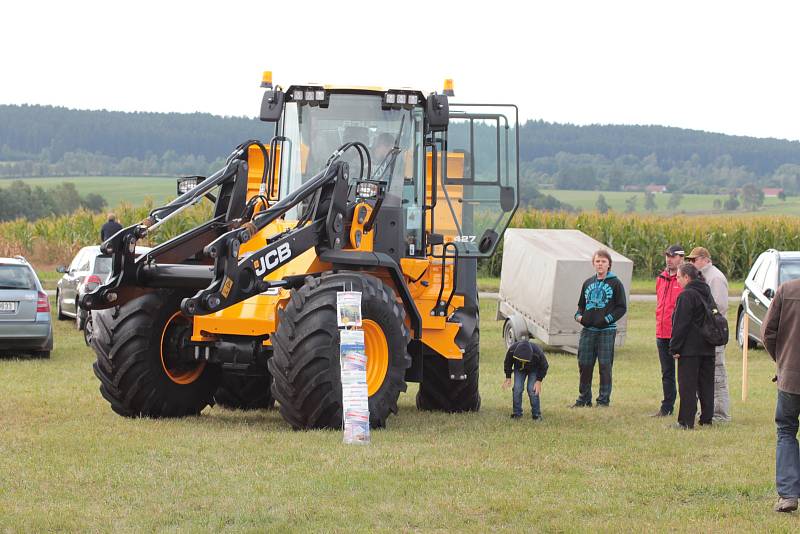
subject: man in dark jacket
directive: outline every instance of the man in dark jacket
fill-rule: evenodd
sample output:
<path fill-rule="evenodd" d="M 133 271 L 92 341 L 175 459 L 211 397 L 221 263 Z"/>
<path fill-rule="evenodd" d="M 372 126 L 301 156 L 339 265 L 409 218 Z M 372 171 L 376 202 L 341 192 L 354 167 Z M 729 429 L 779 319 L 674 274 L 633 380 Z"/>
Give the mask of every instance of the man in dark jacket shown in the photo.
<path fill-rule="evenodd" d="M 776 464 L 776 483 L 779 499 L 774 509 L 778 512 L 790 512 L 797 509 L 800 495 L 800 449 L 798 445 L 797 435 L 800 424 L 800 278 L 780 285 L 771 303 L 762 326 L 762 337 L 766 349 L 777 364 L 777 400 L 775 418 L 777 429 Z"/>
<path fill-rule="evenodd" d="M 675 360 L 669 352 L 669 345 L 672 334 L 672 316 L 677 300 L 682 288 L 677 281 L 677 269 L 683 261 L 685 254 L 684 248 L 677 244 L 669 247 L 665 252 L 665 270 L 659 274 L 656 280 L 656 342 L 660 363 L 662 379 L 663 400 L 659 409 L 651 417 L 664 417 L 672 414 L 677 396 L 675 368 Z"/>
<path fill-rule="evenodd" d="M 527 379 L 527 390 L 530 400 L 533 420 L 541 420 L 540 402 L 541 384 L 546 375 L 549 366 L 544 353 L 537 345 L 527 340 L 516 342 L 509 347 L 504 362 L 504 370 L 506 378 L 502 386 L 506 390 L 511 384 L 511 374 L 514 373 L 514 386 L 512 391 L 513 409 L 511 417 L 515 419 L 522 417 L 522 393 L 525 388 L 525 383 Z"/>
<path fill-rule="evenodd" d="M 109 213 L 107 217 L 107 221 L 101 228 L 100 236 L 101 240 L 101 243 L 105 241 L 114 235 L 118 232 L 123 228 L 121 224 L 116 221 L 116 217 L 114 213 Z"/>
<path fill-rule="evenodd" d="M 580 335 L 578 353 L 579 379 L 579 395 L 573 407 L 592 406 L 591 385 L 595 362 L 599 360 L 599 394 L 596 400 L 598 406 L 609 406 L 612 387 L 612 371 L 616 330 L 616 322 L 625 315 L 627 308 L 625 293 L 622 283 L 610 270 L 612 263 L 610 252 L 602 249 L 594 253 L 592 260 L 596 275 L 589 278 L 583 284 L 575 318 L 583 327 Z"/>
<path fill-rule="evenodd" d="M 701 409 L 700 425 L 711 425 L 714 409 L 714 397 L 715 347 L 704 338 L 701 329 L 706 317 L 706 307 L 715 307 L 709 286 L 702 280 L 699 272 L 693 265 L 686 263 L 679 266 L 677 278 L 680 285 L 684 288 L 678 298 L 673 316 L 672 335 L 669 349 L 674 358 L 678 360 L 678 381 L 680 400 L 677 428 L 693 430 L 697 411 L 697 401 L 699 397 Z"/>

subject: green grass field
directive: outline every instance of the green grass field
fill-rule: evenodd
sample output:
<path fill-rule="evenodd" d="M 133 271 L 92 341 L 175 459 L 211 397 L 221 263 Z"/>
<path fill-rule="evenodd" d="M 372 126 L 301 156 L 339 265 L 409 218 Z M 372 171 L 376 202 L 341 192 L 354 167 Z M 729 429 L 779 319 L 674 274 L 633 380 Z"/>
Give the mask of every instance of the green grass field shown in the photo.
<path fill-rule="evenodd" d="M 176 196 L 176 178 L 171 177 L 44 177 L 42 178 L 25 178 L 21 180 L 32 187 L 39 186 L 47 189 L 65 182 L 74 183 L 80 194 L 85 195 L 89 193 L 99 194 L 105 198 L 109 207 L 115 207 L 123 201 L 135 206 L 142 204 L 146 197 L 151 197 L 155 203 L 162 203 Z M 0 187 L 6 187 L 12 180 L 0 179 Z"/>
<path fill-rule="evenodd" d="M 292 432 L 276 411 L 238 412 L 209 407 L 201 416 L 177 420 L 125 419 L 114 414 L 100 394 L 91 367 L 94 358 L 70 322 L 58 323 L 52 360 L 2 359 L 0 372 L 0 532 L 87 531 L 143 532 L 160 531 L 292 532 L 503 531 L 697 532 L 742 531 L 797 532 L 800 517 L 772 513 L 774 498 L 774 367 L 763 351 L 751 352 L 749 401 L 741 402 L 741 357 L 735 345 L 728 345 L 728 367 L 734 423 L 684 432 L 668 429 L 668 422 L 647 417 L 660 401 L 660 375 L 653 339 L 653 304 L 632 303 L 629 341 L 616 355 L 611 409 L 568 409 L 577 392 L 577 370 L 574 356 L 550 352 L 551 367 L 542 392 L 544 422 L 535 424 L 528 417 L 510 422 L 510 392 L 501 390 L 503 348 L 493 300 L 482 301 L 481 389 L 483 402 L 480 413 L 455 415 L 420 413 L 414 407 L 415 384 L 401 398 L 400 414 L 391 418 L 387 430 L 373 432 L 371 446 L 345 446 L 338 431 Z"/>
<path fill-rule="evenodd" d="M 791 197 L 784 201 L 774 198 L 766 198 L 762 209 L 755 212 L 740 210 L 728 212 L 713 209 L 714 199 L 718 199 L 724 203 L 728 195 L 703 195 L 685 194 L 676 211 L 691 214 L 700 214 L 717 213 L 742 215 L 755 214 L 779 214 L 800 215 L 800 197 Z M 624 212 L 626 208 L 626 200 L 634 196 L 637 197 L 636 213 L 649 213 L 644 210 L 645 202 L 644 193 L 638 192 L 621 192 L 562 190 L 542 190 L 543 193 L 550 194 L 558 200 L 569 204 L 585 211 L 596 211 L 596 202 L 599 194 L 603 194 L 608 205 L 615 211 Z M 665 193 L 654 195 L 657 206 L 656 214 L 670 214 L 674 211 L 666 208 L 671 194 Z"/>

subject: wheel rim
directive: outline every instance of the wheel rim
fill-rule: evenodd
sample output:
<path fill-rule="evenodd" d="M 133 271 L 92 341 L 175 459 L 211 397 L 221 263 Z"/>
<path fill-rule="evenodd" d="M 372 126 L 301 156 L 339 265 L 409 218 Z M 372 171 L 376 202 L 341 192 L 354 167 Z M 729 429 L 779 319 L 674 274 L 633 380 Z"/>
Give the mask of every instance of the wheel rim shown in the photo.
<path fill-rule="evenodd" d="M 182 315 L 181 312 L 176 312 L 167 321 L 162 332 L 160 347 L 160 355 L 163 370 L 170 380 L 177 384 L 185 385 L 195 382 L 201 375 L 206 365 L 205 361 L 194 362 L 189 364 L 179 361 L 177 352 L 175 349 L 176 342 L 187 326 L 191 327 L 191 323 L 189 319 Z"/>
<path fill-rule="evenodd" d="M 514 336 L 513 331 L 510 324 L 508 322 L 505 327 L 505 337 L 507 348 L 511 346 L 514 342 Z"/>
<path fill-rule="evenodd" d="M 378 391 L 384 382 L 388 370 L 389 362 L 389 358 L 388 343 L 381 327 L 375 322 L 368 319 L 362 320 L 362 328 L 364 332 L 365 346 L 365 350 L 367 358 L 366 370 L 368 391 L 368 395 L 371 396 Z"/>

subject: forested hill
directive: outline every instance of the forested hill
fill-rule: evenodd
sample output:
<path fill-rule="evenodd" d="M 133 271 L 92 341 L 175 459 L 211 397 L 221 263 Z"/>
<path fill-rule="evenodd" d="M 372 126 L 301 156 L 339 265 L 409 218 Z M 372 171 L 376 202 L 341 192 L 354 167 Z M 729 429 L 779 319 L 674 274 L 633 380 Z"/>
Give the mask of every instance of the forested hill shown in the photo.
<path fill-rule="evenodd" d="M 36 158 L 44 151 L 51 162 L 62 158 L 65 153 L 83 151 L 121 158 L 128 156 L 141 159 L 150 154 L 160 155 L 169 149 L 180 155 L 202 156 L 209 160 L 224 157 L 239 143 L 247 139 L 267 137 L 267 125 L 249 117 L 222 117 L 204 113 L 165 113 L 74 110 L 61 107 L 24 105 L 0 105 L 0 160 Z"/>
<path fill-rule="evenodd" d="M 736 136 L 670 127 L 655 126 L 599 125 L 580 126 L 539 121 L 527 121 L 520 130 L 520 153 L 522 161 L 529 161 L 542 157 L 554 156 L 560 152 L 576 154 L 597 154 L 612 160 L 623 156 L 632 155 L 642 159 L 654 153 L 662 167 L 671 166 L 694 159 L 701 165 L 711 165 L 721 157 L 730 156 L 732 165 L 745 167 L 761 176 L 773 173 L 780 166 L 787 163 L 800 163 L 800 142 L 793 141 Z"/>
<path fill-rule="evenodd" d="M 585 126 L 528 121 L 520 129 L 520 154 L 523 186 L 529 188 L 545 186 L 566 189 L 617 190 L 630 186 L 641 187 L 650 184 L 666 185 L 670 190 L 686 192 L 705 192 L 739 188 L 748 183 L 764 186 L 783 187 L 789 195 L 800 193 L 800 142 L 735 136 L 660 126 L 593 125 Z M 268 137 L 268 126 L 255 119 L 243 117 L 222 117 L 199 113 L 192 114 L 71 110 L 59 107 L 31 105 L 0 105 L 0 177 L 92 175 L 145 175 L 214 172 L 235 145 L 247 139 Z"/>

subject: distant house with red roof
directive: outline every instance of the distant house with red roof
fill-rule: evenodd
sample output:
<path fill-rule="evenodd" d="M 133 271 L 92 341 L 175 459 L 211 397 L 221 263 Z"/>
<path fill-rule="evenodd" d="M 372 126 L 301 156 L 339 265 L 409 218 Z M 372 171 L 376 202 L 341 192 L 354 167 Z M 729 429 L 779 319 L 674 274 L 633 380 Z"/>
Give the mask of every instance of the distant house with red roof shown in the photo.
<path fill-rule="evenodd" d="M 761 188 L 765 198 L 776 198 L 780 196 L 784 192 L 784 188 Z"/>
<path fill-rule="evenodd" d="M 667 186 L 663 185 L 659 185 L 651 184 L 644 189 L 648 192 L 653 193 L 663 193 L 667 192 Z"/>

